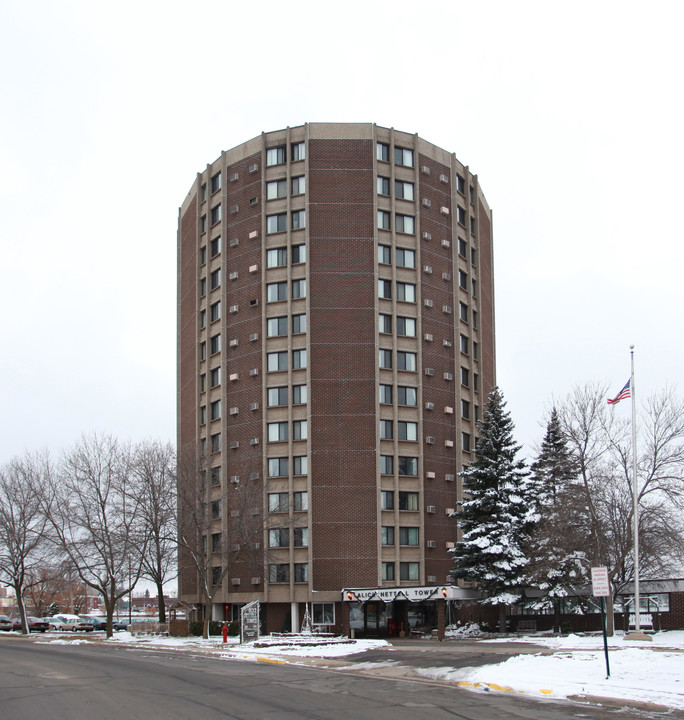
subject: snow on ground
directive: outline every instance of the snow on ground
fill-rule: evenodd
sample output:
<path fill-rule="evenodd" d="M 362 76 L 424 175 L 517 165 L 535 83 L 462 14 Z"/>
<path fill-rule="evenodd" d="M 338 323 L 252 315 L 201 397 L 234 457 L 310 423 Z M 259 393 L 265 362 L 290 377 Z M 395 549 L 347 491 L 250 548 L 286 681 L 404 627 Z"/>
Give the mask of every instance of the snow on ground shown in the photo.
<path fill-rule="evenodd" d="M 598 634 L 560 637 L 537 635 L 486 640 L 481 642 L 524 642 L 542 645 L 554 652 L 519 655 L 501 663 L 457 670 L 438 668 L 416 670 L 423 676 L 457 683 L 461 686 L 478 691 L 511 691 L 537 697 L 566 698 L 576 695 L 604 697 L 659 704 L 672 708 L 684 709 L 684 631 L 655 633 L 651 642 L 625 640 L 623 634 L 608 638 L 610 677 L 606 676 L 606 666 L 602 635 Z"/>

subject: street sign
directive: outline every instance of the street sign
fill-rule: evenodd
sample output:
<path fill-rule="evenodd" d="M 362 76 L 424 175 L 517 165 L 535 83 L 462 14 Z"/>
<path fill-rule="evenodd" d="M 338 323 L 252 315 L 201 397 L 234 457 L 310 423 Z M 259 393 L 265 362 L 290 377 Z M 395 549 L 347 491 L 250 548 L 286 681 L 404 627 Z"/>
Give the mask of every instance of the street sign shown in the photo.
<path fill-rule="evenodd" d="M 259 639 L 259 600 L 246 604 L 241 610 L 241 643 L 251 642 Z"/>
<path fill-rule="evenodd" d="M 591 567 L 592 589 L 592 593 L 594 597 L 608 597 L 611 593 L 607 567 Z"/>

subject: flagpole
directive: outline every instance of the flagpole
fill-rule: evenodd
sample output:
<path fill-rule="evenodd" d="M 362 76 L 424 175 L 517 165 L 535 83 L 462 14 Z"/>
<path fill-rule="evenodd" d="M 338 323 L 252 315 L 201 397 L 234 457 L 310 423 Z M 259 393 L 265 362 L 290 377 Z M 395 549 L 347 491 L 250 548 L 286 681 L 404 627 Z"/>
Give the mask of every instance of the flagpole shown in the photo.
<path fill-rule="evenodd" d="M 639 547 L 638 524 L 638 499 L 637 476 L 637 445 L 636 422 L 636 406 L 634 370 L 634 345 L 630 345 L 631 365 L 631 375 L 630 382 L 632 409 L 632 475 L 633 497 L 633 525 L 634 547 L 634 591 L 635 613 L 635 632 L 640 634 L 640 598 L 639 575 Z"/>

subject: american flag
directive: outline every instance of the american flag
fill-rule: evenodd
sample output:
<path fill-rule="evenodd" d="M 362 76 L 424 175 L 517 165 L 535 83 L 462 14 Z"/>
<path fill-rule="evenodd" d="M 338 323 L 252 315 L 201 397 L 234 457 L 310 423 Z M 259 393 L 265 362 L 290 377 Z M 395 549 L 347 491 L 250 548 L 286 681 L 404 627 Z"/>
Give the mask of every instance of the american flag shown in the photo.
<path fill-rule="evenodd" d="M 631 378 L 625 385 L 615 398 L 610 399 L 606 400 L 609 405 L 617 404 L 618 402 L 631 396 L 630 386 Z"/>

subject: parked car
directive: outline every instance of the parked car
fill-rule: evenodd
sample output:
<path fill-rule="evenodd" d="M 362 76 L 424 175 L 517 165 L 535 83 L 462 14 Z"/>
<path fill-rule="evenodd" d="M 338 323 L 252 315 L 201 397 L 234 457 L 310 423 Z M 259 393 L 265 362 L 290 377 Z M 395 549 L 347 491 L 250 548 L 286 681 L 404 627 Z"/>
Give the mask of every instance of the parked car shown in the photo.
<path fill-rule="evenodd" d="M 129 624 L 127 620 L 113 620 L 113 630 L 127 630 L 129 626 Z"/>
<path fill-rule="evenodd" d="M 57 630 L 77 632 L 75 631 L 84 631 L 88 632 L 94 630 L 93 624 L 77 615 L 54 615 L 50 621 L 50 628 Z"/>
<path fill-rule="evenodd" d="M 26 617 L 29 632 L 39 632 L 43 633 L 50 629 L 50 625 L 42 619 L 30 616 Z M 14 630 L 21 632 L 22 628 L 20 618 L 12 620 Z"/>
<path fill-rule="evenodd" d="M 14 628 L 12 620 L 8 616 L 4 615 L 0 615 L 0 631 L 12 631 Z"/>
<path fill-rule="evenodd" d="M 106 630 L 107 621 L 105 617 L 80 616 L 83 621 L 91 623 L 93 627 L 93 630 Z"/>

